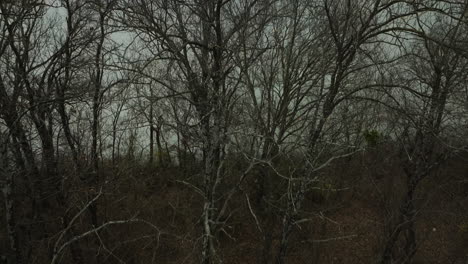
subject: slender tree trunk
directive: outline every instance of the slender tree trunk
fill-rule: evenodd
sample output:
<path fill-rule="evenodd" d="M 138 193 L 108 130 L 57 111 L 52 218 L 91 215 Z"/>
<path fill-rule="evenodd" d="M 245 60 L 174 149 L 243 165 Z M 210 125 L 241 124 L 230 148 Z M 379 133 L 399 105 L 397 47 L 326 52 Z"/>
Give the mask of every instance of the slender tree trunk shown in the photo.
<path fill-rule="evenodd" d="M 265 227 L 263 237 L 263 242 L 261 256 L 260 263 L 263 264 L 269 264 L 271 259 L 272 251 L 272 245 L 275 227 L 274 222 L 275 224 L 275 220 L 272 216 L 271 212 L 268 211 L 272 210 L 270 206 L 267 212 L 265 212 L 266 218 L 264 221 L 264 225 L 263 226 Z"/>
<path fill-rule="evenodd" d="M 98 178 L 99 163 L 98 146 L 98 140 L 99 112 L 99 104 L 98 100 L 95 95 L 93 104 L 93 108 L 92 133 L 91 137 L 92 137 L 91 154 L 93 173 L 96 181 Z"/>
<path fill-rule="evenodd" d="M 299 185 L 295 191 L 290 196 L 287 203 L 287 208 L 283 216 L 281 236 L 281 240 L 278 249 L 276 261 L 279 264 L 283 264 L 286 256 L 289 243 L 289 239 L 295 219 L 304 199 L 305 194 L 307 190 L 306 188 L 307 182 L 312 176 L 311 174 L 298 182 Z M 308 150 L 308 158 L 315 157 L 316 147 L 324 126 L 333 109 L 330 107 L 331 103 L 325 103 L 323 110 L 323 115 L 318 124 L 312 128 L 309 135 Z M 305 169 L 305 173 L 308 174 L 313 170 L 309 162 Z"/>
<path fill-rule="evenodd" d="M 157 149 L 158 157 L 158 161 L 160 166 L 164 168 L 165 162 L 163 155 L 164 152 L 161 141 L 161 128 L 158 123 L 158 125 L 156 128 L 156 142 L 158 150 Z"/>
<path fill-rule="evenodd" d="M 72 56 L 69 41 L 67 41 L 64 47 L 65 51 L 65 61 L 66 59 L 65 70 L 64 83 L 57 81 L 55 85 L 56 86 L 57 104 L 57 110 L 60 116 L 61 123 L 63 128 L 66 140 L 70 149 L 75 167 L 76 171 L 80 171 L 80 163 L 78 157 L 78 152 L 76 148 L 76 140 L 73 136 L 71 132 L 69 121 L 69 117 L 66 112 L 65 101 L 65 91 L 69 86 L 70 81 L 71 77 L 71 70 Z M 70 20 L 67 23 L 67 28 L 69 34 L 72 30 L 73 32 L 72 26 L 69 22 Z M 71 20 L 72 18 L 70 12 L 69 14 Z"/>
<path fill-rule="evenodd" d="M 102 80 L 104 68 L 102 62 L 102 54 L 106 35 L 105 28 L 106 13 L 101 13 L 100 9 L 99 12 L 99 39 L 98 39 L 96 51 L 94 59 L 94 91 L 92 109 L 92 136 L 91 155 L 93 172 L 92 179 L 93 184 L 92 188 L 98 188 L 100 178 L 99 173 L 99 156 L 98 152 L 99 130 L 100 115 L 103 97 L 103 87 Z M 89 206 L 89 210 L 92 226 L 98 226 L 98 207 L 97 201 Z M 99 254 L 96 258 L 99 259 Z"/>
<path fill-rule="evenodd" d="M 115 147 L 116 141 L 116 131 L 117 133 L 116 128 L 117 130 L 116 126 L 113 126 L 112 137 L 112 165 L 115 166 L 116 158 L 116 145 Z"/>
<path fill-rule="evenodd" d="M 79 245 L 79 243 L 74 243 L 70 244 L 70 250 L 73 261 L 78 264 L 83 264 L 84 262 L 84 255 Z M 70 220 L 67 215 L 66 213 L 62 218 L 62 226 L 64 230 L 67 228 Z M 76 234 L 76 230 L 72 227 L 69 232 L 70 233 L 69 238 L 69 239 L 73 238 Z"/>
<path fill-rule="evenodd" d="M 414 256 L 416 249 L 416 240 L 414 226 L 414 218 L 415 214 L 414 201 L 414 193 L 416 189 L 418 181 L 413 179 L 414 176 L 407 176 L 410 177 L 407 192 L 404 198 L 398 214 L 398 221 L 394 224 L 390 230 L 390 234 L 385 244 L 381 258 L 380 264 L 391 264 L 395 263 L 404 264 L 411 263 L 412 257 Z M 402 235 L 405 240 L 404 252 L 404 256 L 394 256 L 395 248 Z"/>
<path fill-rule="evenodd" d="M 154 147 L 154 124 L 153 109 L 153 105 L 151 101 L 150 102 L 149 118 L 150 134 L 150 143 L 149 163 L 150 165 L 154 164 L 154 154 L 155 156 Z"/>
<path fill-rule="evenodd" d="M 27 176 L 26 189 L 31 199 L 30 210 L 30 214 L 26 216 L 29 220 L 42 222 L 41 218 L 39 205 L 41 200 L 40 194 L 43 192 L 40 182 L 40 174 L 36 162 L 35 156 L 29 141 L 21 123 L 18 118 L 17 113 L 13 113 L 13 115 L 8 115 L 5 120 L 13 139 L 15 146 L 20 152 L 18 158 L 25 159 L 19 164 L 25 164 L 25 171 L 22 172 Z M 28 255 L 32 250 L 32 243 L 28 243 L 23 246 L 25 254 L 21 255 L 24 259 L 23 261 L 27 262 Z M 34 239 L 30 228 L 28 228 L 25 233 L 27 234 L 29 240 Z M 14 209 L 14 204 L 12 204 L 13 200 L 10 200 L 9 205 L 7 205 Z M 15 248 L 22 254 L 17 242 Z M 10 216 L 14 216 L 13 212 L 10 212 Z M 21 261 L 21 258 L 17 258 L 18 261 Z M 3 147 L 7 147 L 5 143 Z M 13 186 L 10 190 L 14 190 Z"/>
<path fill-rule="evenodd" d="M 168 145 L 167 141 L 164 142 L 165 146 L 165 150 L 167 154 L 166 166 L 171 165 L 173 161 L 171 155 Z"/>
<path fill-rule="evenodd" d="M 16 263 L 20 264 L 23 263 L 23 260 L 17 234 L 16 229 L 17 224 L 15 214 L 15 204 L 13 195 L 14 189 L 14 179 L 12 173 L 8 170 L 7 147 L 7 142 L 0 141 L 0 179 L 4 179 L 4 184 L 5 185 L 1 186 L 5 204 L 5 218 L 7 234 L 9 245 L 7 252 L 7 263 Z"/>
<path fill-rule="evenodd" d="M 99 163 L 98 146 L 99 128 L 98 130 L 99 122 L 99 115 L 100 111 L 99 109 L 100 107 L 98 95 L 99 91 L 96 87 L 95 95 L 93 103 L 93 110 L 92 133 L 92 141 L 91 152 L 92 172 L 90 184 L 91 182 L 91 188 L 96 188 L 99 183 Z M 88 209 L 90 216 L 91 222 L 93 226 L 98 226 L 98 222 L 97 201 L 90 205 Z"/>
<path fill-rule="evenodd" d="M 19 146 L 25 158 L 25 167 L 29 169 L 29 174 L 33 175 L 30 180 L 30 185 L 31 183 L 30 189 L 34 189 L 36 179 L 33 179 L 33 177 L 39 176 L 39 172 L 34 154 L 34 153 L 27 137 L 24 129 L 20 122 L 17 122 L 18 118 L 16 114 L 14 115 L 5 119 L 5 120 L 10 132 L 15 139 Z"/>
<path fill-rule="evenodd" d="M 291 201 L 288 202 L 288 207 L 283 216 L 282 226 L 281 239 L 278 248 L 278 254 L 276 260 L 276 264 L 281 264 L 285 263 L 285 257 L 286 257 L 289 244 L 289 239 L 293 229 L 292 229 L 297 218 L 298 212 L 301 209 L 304 198 L 306 191 L 306 182 L 303 180 L 298 183 L 300 184 L 295 192 L 296 193 L 291 194 Z"/>
<path fill-rule="evenodd" d="M 262 201 L 266 198 L 269 199 L 271 194 L 271 180 L 270 169 L 266 164 L 260 168 L 257 185 L 257 205 L 261 210 L 266 210 L 269 204 Z M 273 139 L 268 135 L 266 139 L 265 139 L 261 157 L 263 161 L 264 160 L 268 160 L 275 155 L 272 148 L 274 143 Z"/>
<path fill-rule="evenodd" d="M 213 105 L 214 111 L 210 114 L 206 110 L 211 108 L 205 106 L 201 108 L 200 114 L 202 122 L 202 130 L 204 137 L 204 193 L 205 197 L 203 209 L 203 236 L 202 263 L 207 264 L 215 263 L 216 251 L 214 242 L 216 231 L 216 206 L 215 202 L 216 192 L 220 179 L 218 173 L 222 173 L 220 170 L 223 146 L 222 141 L 224 131 L 222 128 L 223 121 L 222 113 L 218 105 Z M 213 119 L 213 124 L 211 125 L 210 119 Z"/>
<path fill-rule="evenodd" d="M 203 218 L 202 259 L 202 264 L 209 264 L 213 263 L 214 252 L 213 237 L 213 232 L 212 228 L 213 222 L 213 211 L 214 207 L 213 200 L 213 196 L 214 156 L 213 139 L 211 133 L 210 124 L 208 115 L 203 114 L 200 116 L 204 117 L 202 121 L 204 139 L 204 192 L 205 196 L 203 208 Z"/>
<path fill-rule="evenodd" d="M 94 179 L 97 183 L 99 180 L 99 159 L 98 148 L 99 126 L 99 121 L 101 109 L 103 94 L 102 90 L 103 90 L 102 78 L 103 76 L 102 54 L 106 35 L 105 28 L 105 13 L 99 13 L 99 37 L 97 45 L 96 52 L 94 59 L 94 89 L 92 109 L 92 140 L 91 153 L 93 172 L 95 179 Z"/>
<path fill-rule="evenodd" d="M 262 252 L 261 257 L 261 264 L 269 264 L 272 257 L 272 247 L 274 235 L 276 217 L 274 213 L 274 209 L 271 205 L 272 200 L 274 197 L 273 189 L 274 181 L 270 167 L 266 165 L 259 167 L 259 174 L 257 186 L 257 207 L 260 211 L 259 215 L 261 216 L 264 228 Z M 279 151 L 276 147 L 274 141 L 270 135 L 265 140 L 262 152 L 262 160 L 269 160 L 276 155 L 277 155 Z"/>
<path fill-rule="evenodd" d="M 58 163 L 56 157 L 55 149 L 53 141 L 52 123 L 48 126 L 46 116 L 51 114 L 50 112 L 46 112 L 47 110 L 39 108 L 36 114 L 31 115 L 36 128 L 38 132 L 42 148 L 42 162 L 44 166 L 41 170 L 40 177 L 38 184 L 43 192 L 39 194 L 42 201 L 42 205 L 46 208 L 50 208 L 49 197 L 56 197 L 57 193 L 61 192 L 62 180 L 58 173 Z"/>

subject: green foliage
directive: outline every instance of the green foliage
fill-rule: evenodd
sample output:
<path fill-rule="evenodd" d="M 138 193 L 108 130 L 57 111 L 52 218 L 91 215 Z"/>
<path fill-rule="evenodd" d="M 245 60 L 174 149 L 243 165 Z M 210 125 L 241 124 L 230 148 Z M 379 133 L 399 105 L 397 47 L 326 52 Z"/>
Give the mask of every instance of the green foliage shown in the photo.
<path fill-rule="evenodd" d="M 458 226 L 461 233 L 468 234 L 468 220 L 463 221 L 459 226 Z"/>
<path fill-rule="evenodd" d="M 383 137 L 382 133 L 376 130 L 366 130 L 363 135 L 366 142 L 368 146 L 373 147 L 377 146 L 381 141 Z"/>
<path fill-rule="evenodd" d="M 156 151 L 154 158 L 155 161 L 157 166 L 166 166 L 170 165 L 171 161 L 171 159 L 170 155 L 167 151 L 163 150 L 159 150 L 161 151 Z"/>

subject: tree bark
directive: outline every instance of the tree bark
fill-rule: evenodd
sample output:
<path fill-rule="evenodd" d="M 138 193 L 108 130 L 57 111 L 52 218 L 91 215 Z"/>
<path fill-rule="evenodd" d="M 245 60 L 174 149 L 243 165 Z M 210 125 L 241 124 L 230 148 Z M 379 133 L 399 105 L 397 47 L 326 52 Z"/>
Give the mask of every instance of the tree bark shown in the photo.
<path fill-rule="evenodd" d="M 7 146 L 7 142 L 0 138 L 0 179 L 4 181 L 3 186 L 1 186 L 4 198 L 5 208 L 5 218 L 8 241 L 9 246 L 7 252 L 7 263 L 15 263 L 22 264 L 23 260 L 19 243 L 18 235 L 16 229 L 17 226 L 15 208 L 16 205 L 14 199 L 14 181 L 13 174 L 9 170 L 7 155 L 8 155 Z"/>

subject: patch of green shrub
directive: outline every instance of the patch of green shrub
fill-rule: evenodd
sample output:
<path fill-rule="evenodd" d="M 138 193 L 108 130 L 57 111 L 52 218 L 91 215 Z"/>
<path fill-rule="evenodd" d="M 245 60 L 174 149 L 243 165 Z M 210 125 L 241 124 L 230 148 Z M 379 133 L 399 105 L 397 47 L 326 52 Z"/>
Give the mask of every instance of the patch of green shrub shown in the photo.
<path fill-rule="evenodd" d="M 468 220 L 463 221 L 459 226 L 458 226 L 461 233 L 468 233 Z"/>
<path fill-rule="evenodd" d="M 382 133 L 376 130 L 366 130 L 363 135 L 366 142 L 368 146 L 373 147 L 377 146 L 379 144 L 383 137 Z"/>

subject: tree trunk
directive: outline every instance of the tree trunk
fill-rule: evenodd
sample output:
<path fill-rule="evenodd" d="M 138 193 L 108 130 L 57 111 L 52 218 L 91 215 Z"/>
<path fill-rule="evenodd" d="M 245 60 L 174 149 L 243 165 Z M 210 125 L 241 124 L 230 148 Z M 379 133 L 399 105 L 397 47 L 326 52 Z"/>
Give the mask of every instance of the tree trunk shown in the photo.
<path fill-rule="evenodd" d="M 390 264 L 397 263 L 404 264 L 411 263 L 412 257 L 414 256 L 416 249 L 416 240 L 414 226 L 414 218 L 415 214 L 414 201 L 414 194 L 419 180 L 414 179 L 413 176 L 408 175 L 409 179 L 408 189 L 399 211 L 398 217 L 398 221 L 394 224 L 390 230 L 391 233 L 384 247 L 380 263 L 383 264 Z M 394 256 L 395 248 L 403 233 L 403 236 L 405 245 L 403 249 L 403 256 Z"/>
<path fill-rule="evenodd" d="M 96 98 L 94 99 L 93 108 L 92 131 L 92 135 L 91 155 L 94 181 L 98 179 L 99 162 L 98 147 L 98 141 L 99 111 L 99 104 L 98 100 L 100 100 Z"/>
<path fill-rule="evenodd" d="M 204 192 L 205 196 L 203 210 L 203 221 L 202 260 L 202 264 L 209 264 L 213 263 L 214 252 L 213 237 L 213 209 L 215 208 L 213 202 L 213 192 L 214 162 L 214 152 L 212 132 L 210 128 L 209 116 L 202 114 L 202 129 L 204 136 Z"/>
<path fill-rule="evenodd" d="M 161 142 L 161 129 L 158 123 L 158 125 L 156 128 L 156 142 L 158 150 L 157 149 L 158 157 L 158 161 L 160 166 L 164 168 L 165 162 L 163 155 L 164 151 Z"/>
<path fill-rule="evenodd" d="M 4 184 L 5 185 L 1 186 L 5 204 L 5 218 L 7 234 L 9 245 L 7 252 L 7 263 L 16 263 L 20 264 L 24 262 L 23 261 L 20 247 L 19 246 L 18 235 L 16 231 L 16 227 L 17 225 L 15 215 L 15 204 L 13 195 L 14 189 L 14 181 L 12 173 L 8 171 L 7 148 L 7 142 L 0 142 L 1 147 L 0 152 L 0 179 L 4 179 Z"/>
<path fill-rule="evenodd" d="M 113 126 L 112 137 L 112 165 L 115 166 L 116 158 L 116 145 L 115 147 L 116 141 L 116 134 L 117 130 L 116 126 Z"/>
<path fill-rule="evenodd" d="M 154 147 L 154 129 L 153 110 L 153 106 L 150 100 L 149 120 L 150 132 L 150 140 L 149 144 L 150 144 L 149 163 L 150 165 L 154 164 L 154 154 L 155 156 Z"/>

